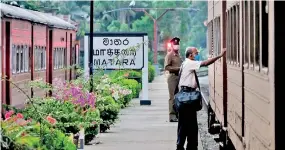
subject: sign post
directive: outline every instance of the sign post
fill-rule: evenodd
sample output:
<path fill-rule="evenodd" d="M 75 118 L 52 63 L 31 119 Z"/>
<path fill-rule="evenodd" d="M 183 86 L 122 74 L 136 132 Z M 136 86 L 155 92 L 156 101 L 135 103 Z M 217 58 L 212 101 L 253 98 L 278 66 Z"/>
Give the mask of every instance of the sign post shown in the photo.
<path fill-rule="evenodd" d="M 109 70 L 119 70 L 117 69 L 126 70 L 130 69 L 135 70 L 142 70 L 142 94 L 140 102 L 141 105 L 151 105 L 151 101 L 148 96 L 148 38 L 147 33 L 111 33 L 105 32 L 107 33 L 94 33 L 92 37 L 94 42 L 93 49 L 93 69 L 96 70 L 100 69 Z M 84 67 L 85 75 L 88 76 L 90 72 L 89 71 L 88 60 L 89 56 L 90 42 L 90 33 L 86 33 L 84 39 Z"/>

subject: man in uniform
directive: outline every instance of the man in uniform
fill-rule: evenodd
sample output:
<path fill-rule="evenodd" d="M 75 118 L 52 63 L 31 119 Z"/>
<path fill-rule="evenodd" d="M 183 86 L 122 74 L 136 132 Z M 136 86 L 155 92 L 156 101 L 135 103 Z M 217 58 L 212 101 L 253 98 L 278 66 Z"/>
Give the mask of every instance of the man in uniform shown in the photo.
<path fill-rule="evenodd" d="M 175 90 L 178 85 L 178 76 L 180 68 L 182 62 L 181 58 L 179 54 L 180 44 L 179 46 L 180 39 L 176 37 L 175 37 L 170 41 L 171 43 L 172 50 L 166 54 L 164 65 L 165 66 L 165 70 L 169 71 L 169 75 L 167 79 L 169 94 L 169 121 L 172 122 L 177 122 L 178 120 L 175 113 L 174 108 L 174 100 Z"/>

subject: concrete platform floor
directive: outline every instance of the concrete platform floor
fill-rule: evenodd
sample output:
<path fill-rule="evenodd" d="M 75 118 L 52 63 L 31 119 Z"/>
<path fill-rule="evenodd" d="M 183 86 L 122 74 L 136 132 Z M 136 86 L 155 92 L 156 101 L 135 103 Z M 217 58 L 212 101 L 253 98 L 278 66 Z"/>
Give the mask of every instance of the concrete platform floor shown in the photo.
<path fill-rule="evenodd" d="M 168 121 L 168 89 L 166 81 L 166 77 L 163 75 L 155 78 L 154 82 L 149 84 L 149 97 L 152 102 L 151 106 L 140 106 L 140 99 L 134 99 L 128 108 L 122 109 L 119 118 L 120 120 L 105 133 L 101 133 L 98 138 L 95 139 L 96 142 L 100 141 L 100 143 L 95 145 L 86 145 L 84 149 L 87 150 L 153 150 L 176 150 L 177 121 L 173 123 Z M 199 135 L 199 150 L 203 150 L 200 137 Z"/>

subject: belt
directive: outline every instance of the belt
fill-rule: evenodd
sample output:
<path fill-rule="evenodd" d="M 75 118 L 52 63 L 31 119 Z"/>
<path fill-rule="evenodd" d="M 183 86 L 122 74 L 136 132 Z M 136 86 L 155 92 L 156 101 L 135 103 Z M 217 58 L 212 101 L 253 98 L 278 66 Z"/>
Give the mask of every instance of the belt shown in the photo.
<path fill-rule="evenodd" d="M 178 76 L 180 74 L 178 73 L 171 73 L 169 74 Z"/>
<path fill-rule="evenodd" d="M 181 86 L 181 90 L 186 91 L 190 91 L 188 92 L 192 91 L 195 91 L 196 89 L 191 87 L 183 86 Z"/>

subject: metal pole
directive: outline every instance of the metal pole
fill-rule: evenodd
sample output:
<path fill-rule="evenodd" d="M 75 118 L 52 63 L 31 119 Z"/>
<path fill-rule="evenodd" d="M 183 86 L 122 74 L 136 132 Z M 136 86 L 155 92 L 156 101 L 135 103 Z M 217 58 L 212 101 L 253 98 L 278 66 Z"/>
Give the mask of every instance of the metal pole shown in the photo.
<path fill-rule="evenodd" d="M 89 55 L 89 60 L 90 76 L 90 87 L 91 85 L 90 92 L 94 91 L 93 90 L 93 17 L 94 11 L 93 7 L 94 9 L 94 4 L 93 0 L 91 0 L 90 3 L 90 33 L 89 37 L 90 35 L 89 42 L 90 40 Z"/>
<path fill-rule="evenodd" d="M 154 39 L 153 43 L 154 53 L 154 61 L 153 59 L 155 65 L 156 63 L 157 65 L 157 46 L 158 48 L 157 43 L 158 45 L 157 38 L 157 20 L 156 19 L 152 20 L 154 21 Z"/>
<path fill-rule="evenodd" d="M 154 21 L 154 64 L 156 65 L 158 65 L 157 54 L 158 56 L 158 49 L 157 51 L 158 47 L 158 42 L 159 44 L 158 39 L 158 33 L 157 26 L 158 28 L 157 23 L 170 9 L 168 9 L 164 11 L 157 19 L 153 19 Z M 159 66 L 155 66 L 157 67 Z"/>

